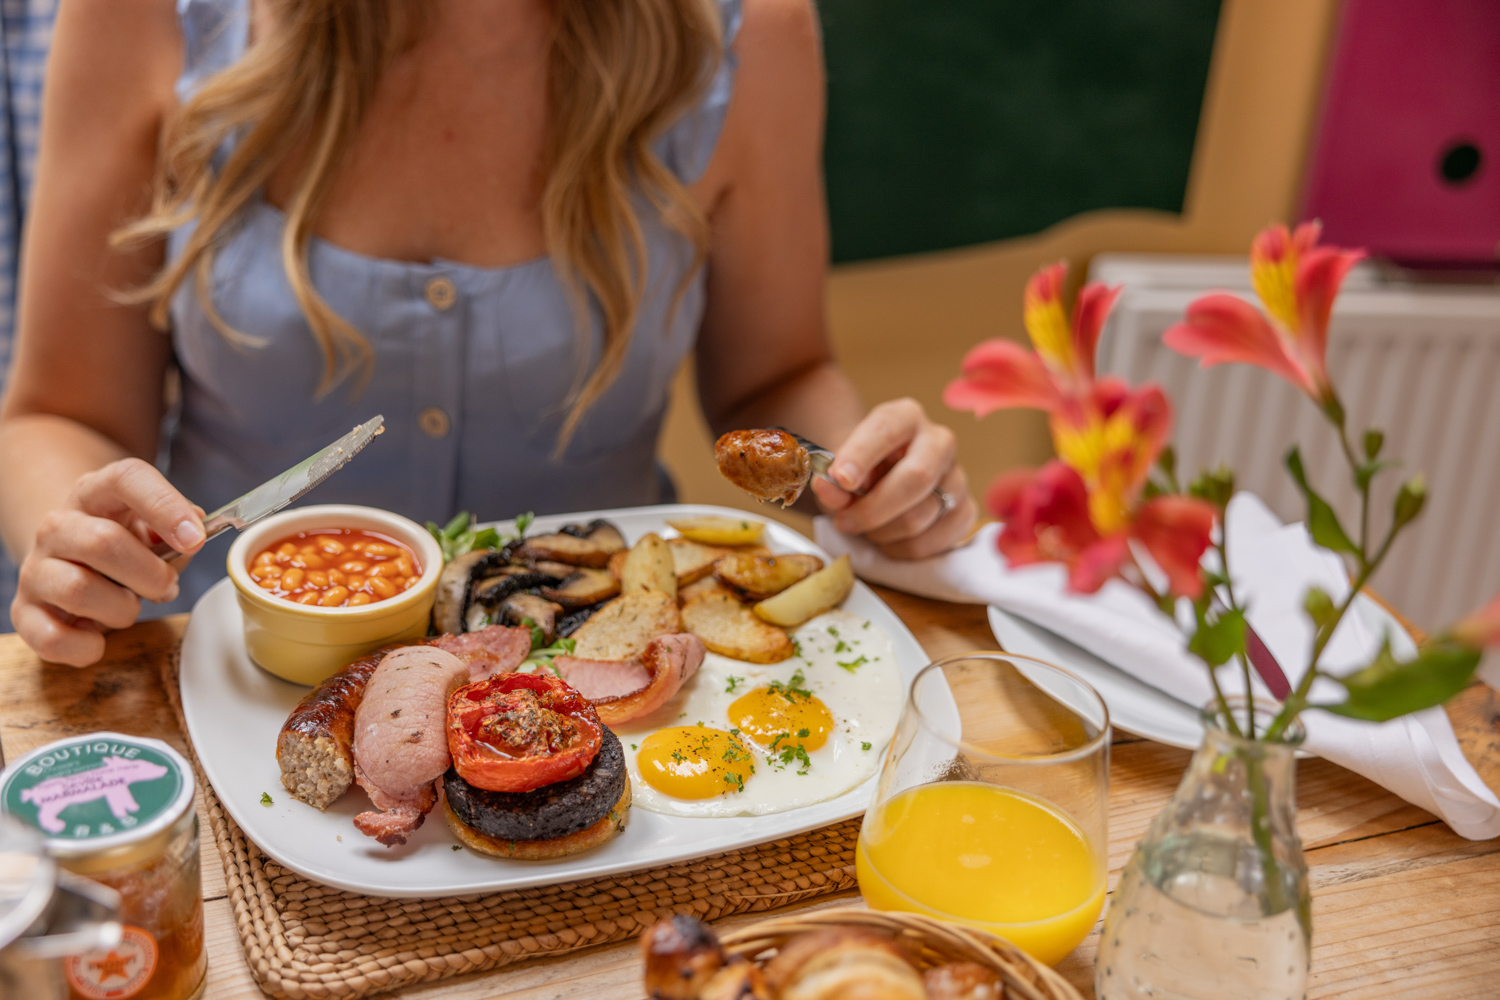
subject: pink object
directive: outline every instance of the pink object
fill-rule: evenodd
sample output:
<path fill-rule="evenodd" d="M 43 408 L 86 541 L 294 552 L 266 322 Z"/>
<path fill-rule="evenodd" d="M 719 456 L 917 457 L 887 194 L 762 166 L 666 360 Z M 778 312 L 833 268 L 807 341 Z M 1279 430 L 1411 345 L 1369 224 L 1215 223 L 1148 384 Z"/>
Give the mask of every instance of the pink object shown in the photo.
<path fill-rule="evenodd" d="M 112 756 L 104 758 L 103 766 L 78 773 L 51 778 L 21 792 L 21 800 L 38 805 L 38 826 L 50 833 L 61 833 L 67 826 L 60 818 L 60 812 L 69 806 L 104 799 L 116 820 L 122 820 L 141 809 L 129 790 L 132 783 L 159 779 L 168 773 L 168 768 L 147 761 Z"/>
<path fill-rule="evenodd" d="M 450 766 L 446 727 L 447 701 L 455 689 L 469 681 L 470 666 L 450 652 L 424 645 L 398 648 L 387 654 L 372 674 L 356 714 L 353 746 L 355 778 L 377 809 L 395 816 L 364 812 L 355 819 L 355 827 L 388 846 L 403 843 L 437 801 L 434 783 Z"/>
<path fill-rule="evenodd" d="M 642 689 L 650 682 L 651 677 L 639 659 L 615 661 L 559 656 L 552 663 L 564 681 L 586 698 L 593 701 L 623 697 Z"/>
<path fill-rule="evenodd" d="M 525 661 L 531 650 L 532 635 L 528 628 L 491 625 L 476 632 L 453 635 L 442 635 L 432 641 L 432 645 L 456 656 L 468 665 L 470 672 L 469 683 L 481 681 L 498 674 L 512 672 Z"/>
<path fill-rule="evenodd" d="M 1321 218 L 1329 243 L 1367 247 L 1371 253 L 1414 264 L 1495 264 L 1500 232 L 1500 5 L 1494 0 L 1347 0 L 1343 11 L 1305 192 L 1303 218 Z"/>

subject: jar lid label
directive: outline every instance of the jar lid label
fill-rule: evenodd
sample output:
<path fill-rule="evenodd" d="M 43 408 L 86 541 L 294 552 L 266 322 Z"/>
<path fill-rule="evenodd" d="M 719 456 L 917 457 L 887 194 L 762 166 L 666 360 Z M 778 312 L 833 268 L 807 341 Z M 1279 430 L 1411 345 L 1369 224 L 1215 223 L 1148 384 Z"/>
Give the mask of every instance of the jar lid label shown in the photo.
<path fill-rule="evenodd" d="M 191 807 L 194 781 L 188 764 L 176 751 L 161 741 L 112 733 L 97 733 L 47 744 L 13 762 L 0 776 L 0 810 L 41 831 L 54 853 L 75 854 L 127 844 L 164 829 Z"/>

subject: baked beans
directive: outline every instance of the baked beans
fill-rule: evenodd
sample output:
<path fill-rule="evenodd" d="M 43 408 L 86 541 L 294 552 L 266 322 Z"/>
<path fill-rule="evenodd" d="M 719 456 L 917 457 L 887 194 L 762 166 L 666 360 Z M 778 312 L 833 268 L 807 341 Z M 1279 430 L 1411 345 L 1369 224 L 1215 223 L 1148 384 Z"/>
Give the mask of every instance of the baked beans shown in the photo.
<path fill-rule="evenodd" d="M 299 533 L 271 544 L 252 559 L 247 571 L 257 585 L 269 593 L 300 604 L 327 607 L 358 607 L 394 597 L 415 585 L 423 572 L 413 550 L 389 537 L 361 529 L 322 529 Z"/>

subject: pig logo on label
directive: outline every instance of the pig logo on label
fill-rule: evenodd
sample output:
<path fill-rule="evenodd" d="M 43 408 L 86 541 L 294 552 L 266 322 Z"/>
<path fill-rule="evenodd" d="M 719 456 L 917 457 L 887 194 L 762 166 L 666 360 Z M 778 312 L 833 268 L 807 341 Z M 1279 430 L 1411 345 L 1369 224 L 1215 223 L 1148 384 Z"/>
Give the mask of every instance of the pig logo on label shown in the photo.
<path fill-rule="evenodd" d="M 59 835 L 67 827 L 59 815 L 65 808 L 102 799 L 121 826 L 134 826 L 134 814 L 141 809 L 129 788 L 132 783 L 158 779 L 168 774 L 168 768 L 146 760 L 107 756 L 102 766 L 78 773 L 52 777 L 20 792 L 21 801 L 35 804 L 38 809 L 37 823 L 44 831 Z"/>

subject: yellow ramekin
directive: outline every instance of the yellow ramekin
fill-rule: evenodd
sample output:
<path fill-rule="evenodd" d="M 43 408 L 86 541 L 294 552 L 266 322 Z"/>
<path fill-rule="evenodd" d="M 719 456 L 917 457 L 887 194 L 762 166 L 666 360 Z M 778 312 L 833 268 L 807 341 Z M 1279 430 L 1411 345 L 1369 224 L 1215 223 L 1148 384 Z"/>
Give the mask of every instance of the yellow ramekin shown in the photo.
<path fill-rule="evenodd" d="M 262 519 L 241 532 L 229 551 L 227 562 L 243 617 L 246 648 L 253 661 L 272 674 L 296 683 L 315 686 L 360 656 L 383 645 L 426 635 L 443 561 L 440 547 L 430 533 L 413 521 L 390 512 L 362 506 L 329 504 L 290 509 Z M 299 532 L 329 528 L 364 529 L 382 533 L 407 545 L 415 552 L 423 570 L 416 585 L 394 597 L 358 607 L 327 608 L 301 605 L 267 593 L 248 575 L 249 562 L 271 543 Z"/>

